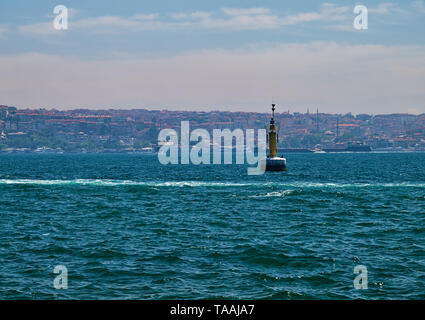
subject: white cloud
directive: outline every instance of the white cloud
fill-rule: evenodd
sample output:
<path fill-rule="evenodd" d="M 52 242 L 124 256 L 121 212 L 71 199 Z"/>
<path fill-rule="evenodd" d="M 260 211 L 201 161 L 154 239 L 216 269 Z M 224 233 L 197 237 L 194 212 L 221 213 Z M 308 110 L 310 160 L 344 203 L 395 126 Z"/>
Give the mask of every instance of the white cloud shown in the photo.
<path fill-rule="evenodd" d="M 249 9 L 243 8 L 222 8 L 222 11 L 227 15 L 231 16 L 250 15 L 262 15 L 269 14 L 271 10 L 263 7 L 257 7 L 255 8 L 247 8 Z"/>
<path fill-rule="evenodd" d="M 368 10 L 369 13 L 383 14 L 387 14 L 391 12 L 400 12 L 400 10 L 397 4 L 393 3 L 382 3 L 377 6 L 378 7 L 370 8 Z"/>
<path fill-rule="evenodd" d="M 62 30 L 56 30 L 53 25 L 53 21 L 55 16 L 53 12 L 44 16 L 50 20 L 45 22 L 38 23 L 18 26 L 17 31 L 21 33 L 26 34 L 40 36 L 49 36 L 53 35 L 58 36 L 62 35 L 62 36 L 66 34 L 66 31 Z M 74 19 L 80 12 L 79 10 L 72 8 L 68 8 L 68 21 Z"/>
<path fill-rule="evenodd" d="M 288 44 L 265 48 L 238 50 L 210 50 L 163 58 L 106 60 L 102 61 L 88 61 L 75 58 L 38 54 L 28 54 L 16 56 L 0 56 L 0 95 L 4 104 L 31 107 L 54 107 L 58 108 L 84 106 L 91 107 L 146 107 L 186 109 L 224 109 L 258 111 L 269 102 L 273 95 L 282 108 L 303 111 L 309 106 L 318 106 L 321 110 L 329 112 L 377 113 L 406 112 L 410 107 L 425 113 L 425 93 L 422 86 L 425 82 L 424 46 L 343 45 L 334 43 L 315 43 L 311 44 Z"/>
<path fill-rule="evenodd" d="M 68 7 L 68 18 L 75 18 L 81 11 L 77 9 Z M 46 18 L 52 19 L 56 16 L 53 12 L 53 9 L 52 12 L 45 15 Z"/>
<path fill-rule="evenodd" d="M 207 29 L 232 30 L 249 30 L 270 29 L 279 28 L 279 20 L 277 16 L 269 15 L 252 15 L 232 15 L 231 18 L 224 19 L 220 18 L 210 19 L 204 19 L 199 23 L 199 27 Z"/>
<path fill-rule="evenodd" d="M 425 2 L 422 0 L 416 0 L 411 3 L 411 4 L 415 9 L 422 13 L 425 13 Z"/>
<path fill-rule="evenodd" d="M 315 21 L 339 21 L 348 19 L 347 13 L 351 12 L 349 6 L 342 6 L 340 7 L 329 3 L 325 3 L 320 6 L 319 12 L 306 12 L 288 16 L 283 19 L 283 24 L 287 25 L 291 25 Z"/>
<path fill-rule="evenodd" d="M 69 28 L 84 29 L 88 31 L 95 31 L 99 29 L 111 28 L 111 30 L 118 28 L 132 29 L 133 28 L 140 28 L 141 26 L 145 26 L 150 25 L 155 18 L 151 17 L 147 19 L 138 15 L 135 17 L 130 17 L 130 18 L 115 16 L 102 16 L 98 17 L 79 20 L 73 23 L 70 23 Z"/>
<path fill-rule="evenodd" d="M 131 18 L 135 20 L 148 21 L 150 21 L 158 19 L 159 15 L 157 14 L 137 14 L 131 17 Z"/>
<path fill-rule="evenodd" d="M 222 8 L 221 11 L 215 12 L 196 11 L 188 13 L 184 12 L 178 12 L 167 15 L 172 19 L 167 19 L 154 13 L 150 14 L 138 14 L 130 17 L 114 16 L 102 16 L 69 21 L 69 30 L 84 30 L 91 33 L 116 33 L 122 31 L 134 31 L 138 32 L 142 31 L 192 29 L 207 29 L 227 31 L 246 30 L 276 29 L 288 25 L 293 25 L 317 21 L 342 21 L 346 20 L 351 25 L 348 21 L 347 15 L 350 11 L 349 6 L 339 6 L 328 3 L 322 4 L 317 12 L 308 12 L 285 16 L 272 15 L 271 10 L 263 7 L 245 8 Z M 20 32 L 33 34 L 46 35 L 56 33 L 50 23 L 38 23 L 40 24 L 28 25 L 19 27 Z"/>
<path fill-rule="evenodd" d="M 204 19 L 202 20 L 208 19 L 211 17 L 211 13 L 202 11 L 194 11 L 196 12 L 188 13 L 190 14 L 180 12 L 178 13 L 174 13 L 170 14 L 171 17 L 176 20 L 189 20 Z"/>
<path fill-rule="evenodd" d="M 283 18 L 283 24 L 288 25 L 293 25 L 307 22 L 320 21 L 327 22 L 350 21 L 346 25 L 340 24 L 336 24 L 332 29 L 344 31 L 352 31 L 353 7 L 347 6 L 340 6 L 330 3 L 322 3 L 318 11 L 314 12 L 305 12 L 292 15 Z M 391 12 L 402 12 L 396 3 L 386 3 L 380 3 L 377 7 L 367 9 L 369 13 L 383 14 L 387 14 Z M 330 29 L 328 25 L 326 29 Z"/>
<path fill-rule="evenodd" d="M 317 11 L 305 12 L 283 16 L 272 14 L 271 10 L 263 7 L 245 8 L 223 8 L 216 12 L 197 11 L 191 12 L 178 12 L 172 13 L 167 16 L 161 16 L 157 13 L 139 14 L 127 17 L 121 16 L 103 16 L 69 20 L 69 30 L 83 30 L 90 33 L 100 34 L 98 33 L 109 34 L 123 32 L 142 32 L 142 31 L 199 29 L 229 31 L 244 30 L 276 29 L 288 26 L 319 21 L 324 23 L 323 28 L 344 31 L 351 31 L 353 15 L 351 7 L 347 5 L 341 6 L 331 3 L 322 3 Z M 17 27 L 19 32 L 36 35 L 64 34 L 53 29 L 51 22 L 34 24 Z M 402 12 L 396 3 L 384 2 L 375 7 L 369 8 L 369 12 L 379 14 L 387 14 L 393 12 Z M 425 11 L 425 6 L 423 1 L 418 0 L 411 3 L 419 11 Z M 74 9 L 70 9 L 73 17 L 79 12 Z"/>
<path fill-rule="evenodd" d="M 321 19 L 321 15 L 319 13 L 313 12 L 309 12 L 311 13 L 299 13 L 299 14 L 286 17 L 283 21 L 284 24 L 290 25 L 297 24 L 301 23 L 306 22 L 316 21 Z"/>
<path fill-rule="evenodd" d="M 130 17 L 112 16 L 103 16 L 83 19 L 69 22 L 69 30 L 84 30 L 91 33 L 116 33 L 125 30 L 126 32 L 131 31 L 175 30 L 178 29 L 200 29 L 237 30 L 248 30 L 277 28 L 280 24 L 278 16 L 263 14 L 256 14 L 257 10 L 253 10 L 250 14 L 237 15 L 236 11 L 225 17 L 214 17 L 212 13 L 200 11 L 196 11 L 191 13 L 175 13 L 170 15 L 173 20 L 160 20 L 158 14 L 135 15 Z M 39 23 L 41 24 L 26 25 L 18 28 L 19 31 L 25 33 L 43 35 L 53 34 L 56 30 L 54 30 L 51 23 Z"/>
<path fill-rule="evenodd" d="M 104 16 L 82 19 L 74 21 L 70 20 L 68 22 L 68 30 L 66 31 L 82 30 L 93 33 L 115 33 L 123 30 L 135 30 L 139 31 L 156 30 L 165 27 L 162 23 L 155 21 L 159 18 L 157 14 L 138 14 L 130 17 L 110 16 Z M 64 35 L 66 32 L 54 29 L 53 22 L 48 22 L 19 26 L 18 31 L 25 34 L 31 34 L 40 36 L 53 35 Z"/>
<path fill-rule="evenodd" d="M 246 9 L 230 8 L 222 8 L 222 12 L 224 13 L 224 17 L 212 12 L 198 11 L 188 13 L 178 12 L 170 15 L 175 21 L 170 22 L 162 21 L 157 27 L 161 27 L 164 29 L 176 29 L 180 28 L 200 29 L 235 30 L 252 30 L 277 28 L 280 24 L 279 17 L 269 14 L 270 10 L 263 8 L 250 8 Z"/>
<path fill-rule="evenodd" d="M 68 16 L 69 18 L 73 18 L 77 16 L 80 12 L 80 10 L 73 8 L 68 8 Z"/>
<path fill-rule="evenodd" d="M 27 25 L 23 25 L 18 27 L 18 31 L 21 33 L 32 35 L 44 36 L 53 35 L 62 35 L 64 34 L 64 30 L 56 30 L 53 25 L 53 22 L 43 22 L 45 23 L 40 23 Z"/>

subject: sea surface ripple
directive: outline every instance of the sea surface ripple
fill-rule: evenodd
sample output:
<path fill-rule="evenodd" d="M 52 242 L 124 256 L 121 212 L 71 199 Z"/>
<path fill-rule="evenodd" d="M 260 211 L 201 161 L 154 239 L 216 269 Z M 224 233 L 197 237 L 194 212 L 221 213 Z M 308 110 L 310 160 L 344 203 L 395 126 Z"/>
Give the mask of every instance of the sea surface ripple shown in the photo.
<path fill-rule="evenodd" d="M 269 173 L 259 176 L 248 176 L 245 165 L 161 165 L 155 155 L 96 154 L 0 154 L 0 299 L 323 299 L 425 299 L 425 153 L 367 154 L 287 154 L 288 168 L 287 173 Z M 54 267 L 63 264 L 68 268 L 68 290 L 57 290 L 53 287 Z M 354 269 L 359 264 L 368 268 L 368 289 L 356 290 L 353 285 Z"/>

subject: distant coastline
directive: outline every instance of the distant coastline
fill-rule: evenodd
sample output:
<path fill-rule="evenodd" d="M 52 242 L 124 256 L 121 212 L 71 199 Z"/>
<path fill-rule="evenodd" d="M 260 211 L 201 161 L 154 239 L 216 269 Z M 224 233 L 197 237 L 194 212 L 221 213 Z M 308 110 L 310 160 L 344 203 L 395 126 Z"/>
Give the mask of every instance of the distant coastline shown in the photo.
<path fill-rule="evenodd" d="M 144 151 L 114 150 L 92 151 L 70 151 L 56 150 L 41 152 L 34 150 L 12 149 L 14 150 L 8 149 L 9 150 L 2 149 L 4 150 L 0 150 L 0 155 L 11 154 L 37 154 L 41 155 L 64 154 L 125 154 L 152 155 L 157 155 L 157 150 L 149 151 Z M 279 154 L 300 154 L 307 153 L 311 154 L 318 153 L 324 154 L 351 153 L 417 153 L 424 153 L 425 150 L 403 149 L 382 149 L 367 151 L 348 151 L 344 150 L 336 151 L 329 151 L 317 152 L 317 150 L 311 149 L 296 149 L 284 150 L 278 149 Z"/>
<path fill-rule="evenodd" d="M 12 153 L 25 152 L 56 153 L 86 153 L 144 153 L 158 148 L 158 135 L 161 129 L 179 130 L 182 121 L 189 121 L 191 129 L 201 128 L 211 132 L 215 129 L 243 129 L 263 129 L 270 117 L 269 113 L 217 111 L 206 112 L 135 109 L 129 110 L 113 109 L 101 110 L 77 109 L 64 111 L 52 109 L 22 109 L 11 106 L 0 105 L 0 152 Z M 348 150 L 353 146 L 365 146 L 371 150 L 384 151 L 425 151 L 425 115 L 399 114 L 370 115 L 366 114 L 331 114 L 323 113 L 318 110 L 314 113 L 307 112 L 303 113 L 286 111 L 282 112 L 283 107 L 275 116 L 276 123 L 280 126 L 278 148 L 285 150 L 306 150 L 313 152 L 369 151 L 367 150 Z"/>

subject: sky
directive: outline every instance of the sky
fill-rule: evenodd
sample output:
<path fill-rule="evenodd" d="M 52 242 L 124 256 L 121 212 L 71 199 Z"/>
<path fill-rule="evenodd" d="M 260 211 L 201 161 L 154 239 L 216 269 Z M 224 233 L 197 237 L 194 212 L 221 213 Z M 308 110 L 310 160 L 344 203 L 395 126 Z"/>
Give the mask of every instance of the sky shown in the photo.
<path fill-rule="evenodd" d="M 331 113 L 375 114 L 390 113 L 425 113 L 425 0 L 389 1 L 384 0 L 364 1 L 327 1 L 237 0 L 230 1 L 170 0 L 143 1 L 81 0 L 56 1 L 44 0 L 1 0 L 0 8 L 0 104 L 26 108 L 70 109 L 75 108 L 136 108 L 203 111 L 214 110 L 267 112 L 270 102 L 275 102 L 282 111 L 301 112 L 316 110 Z M 53 27 L 54 9 L 58 4 L 68 7 L 68 30 L 57 30 Z M 357 14 L 352 11 L 358 4 L 368 8 L 368 29 L 356 30 L 352 25 Z"/>

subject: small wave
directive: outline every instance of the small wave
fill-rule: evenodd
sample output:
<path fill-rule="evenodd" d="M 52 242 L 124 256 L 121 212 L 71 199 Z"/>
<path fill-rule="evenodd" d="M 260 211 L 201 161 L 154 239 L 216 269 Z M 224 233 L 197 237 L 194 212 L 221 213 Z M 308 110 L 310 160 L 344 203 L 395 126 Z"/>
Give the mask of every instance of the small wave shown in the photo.
<path fill-rule="evenodd" d="M 93 179 L 85 179 L 63 180 L 50 180 L 28 179 L 0 179 L 0 184 L 15 185 L 104 185 L 108 186 L 109 185 L 113 186 L 118 185 L 131 185 L 138 184 L 137 182 L 124 180 L 115 180 Z"/>
<path fill-rule="evenodd" d="M 283 191 L 276 191 L 267 193 L 263 195 L 258 195 L 248 196 L 251 198 L 259 198 L 276 197 L 282 197 L 290 194 L 294 192 L 294 190 L 285 190 Z"/>
<path fill-rule="evenodd" d="M 415 183 L 411 182 L 401 183 L 354 183 L 350 184 L 342 183 L 330 183 L 308 182 L 249 182 L 245 183 L 201 181 L 144 181 L 122 180 L 94 179 L 53 180 L 31 179 L 0 179 L 0 185 L 84 185 L 107 186 L 140 186 L 163 187 L 251 187 L 265 187 L 269 186 L 297 188 L 371 188 L 378 187 L 387 188 L 408 187 L 425 188 L 425 183 Z M 264 195 L 269 197 L 278 196 L 282 196 L 287 194 L 292 190 L 286 190 L 278 192 L 271 192 Z"/>
<path fill-rule="evenodd" d="M 109 186 L 141 186 L 164 187 L 215 187 L 238 186 L 248 186 L 253 184 L 236 183 L 216 182 L 188 181 L 147 181 L 149 182 L 126 180 L 93 179 L 56 180 L 27 179 L 0 179 L 0 185 L 71 185 L 86 185 Z"/>

